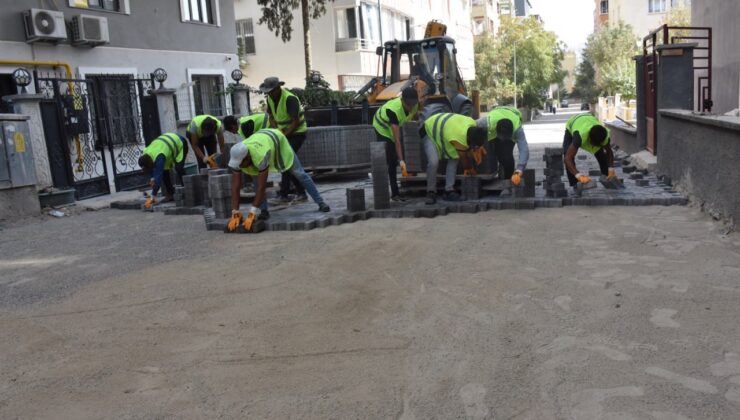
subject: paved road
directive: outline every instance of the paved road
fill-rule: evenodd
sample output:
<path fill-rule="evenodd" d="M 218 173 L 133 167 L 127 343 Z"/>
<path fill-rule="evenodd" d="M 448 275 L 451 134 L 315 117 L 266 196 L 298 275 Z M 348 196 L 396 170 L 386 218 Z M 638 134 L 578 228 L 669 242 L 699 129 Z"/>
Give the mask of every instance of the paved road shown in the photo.
<path fill-rule="evenodd" d="M 557 110 L 556 114 L 543 114 L 537 120 L 526 123 L 524 127 L 528 142 L 531 144 L 540 144 L 553 143 L 562 144 L 566 121 L 574 115 L 585 112 L 580 110 L 580 104 L 574 104 L 567 108 L 562 108 Z"/>
<path fill-rule="evenodd" d="M 740 238 L 691 207 L 571 208 L 503 211 L 429 219 L 378 219 L 314 231 L 240 235 L 204 232 L 202 218 L 109 210 L 25 224 L 1 231 L 0 240 L 0 418 L 45 419 L 154 418 L 413 418 L 734 419 L 740 412 Z"/>

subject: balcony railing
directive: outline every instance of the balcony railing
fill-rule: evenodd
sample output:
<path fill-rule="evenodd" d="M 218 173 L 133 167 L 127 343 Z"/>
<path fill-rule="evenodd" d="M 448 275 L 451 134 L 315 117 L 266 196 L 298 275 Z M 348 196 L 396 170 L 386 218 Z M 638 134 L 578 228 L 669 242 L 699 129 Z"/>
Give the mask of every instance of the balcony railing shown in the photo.
<path fill-rule="evenodd" d="M 369 39 L 351 38 L 347 38 L 343 39 L 337 39 L 336 42 L 335 52 L 347 51 L 370 50 L 375 48 L 374 41 Z"/>

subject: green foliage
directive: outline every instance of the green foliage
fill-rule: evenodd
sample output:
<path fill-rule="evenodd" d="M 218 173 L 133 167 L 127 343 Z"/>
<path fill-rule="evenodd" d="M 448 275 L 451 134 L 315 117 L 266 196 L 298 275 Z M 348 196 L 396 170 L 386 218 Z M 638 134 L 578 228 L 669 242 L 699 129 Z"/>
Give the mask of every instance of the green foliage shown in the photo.
<path fill-rule="evenodd" d="M 257 0 L 257 4 L 261 6 L 262 15 L 257 24 L 267 24 L 268 28 L 275 33 L 275 36 L 280 36 L 283 42 L 287 42 L 291 40 L 293 28 L 293 11 L 301 6 L 301 0 Z M 308 0 L 308 10 L 302 12 L 306 12 L 310 18 L 316 19 L 322 16 L 326 11 L 326 4 L 335 0 Z"/>
<path fill-rule="evenodd" d="M 595 70 L 594 79 L 600 94 L 613 95 L 620 92 L 625 99 L 635 98 L 635 69 L 633 59 L 639 52 L 638 39 L 634 34 L 631 26 L 620 21 L 616 24 L 608 24 L 598 32 L 589 35 L 586 46 L 583 52 L 583 59 L 591 63 Z"/>
<path fill-rule="evenodd" d="M 572 94 L 587 103 L 596 103 L 600 90 L 596 84 L 595 79 L 595 70 L 591 62 L 584 58 L 579 64 L 576 71 L 576 78 L 574 88 Z"/>
<path fill-rule="evenodd" d="M 561 83 L 566 73 L 561 66 L 564 47 L 553 32 L 546 31 L 540 21 L 534 16 L 522 20 L 503 16 L 498 34 L 494 37 L 484 35 L 477 38 L 475 42 L 475 55 L 476 79 L 471 86 L 481 90 L 481 103 L 513 103 L 515 91 L 519 104 L 529 107 L 536 107 L 542 104 L 544 93 L 551 83 Z M 516 87 L 514 83 L 514 56 L 516 50 Z"/>
<path fill-rule="evenodd" d="M 335 100 L 339 106 L 352 104 L 356 92 L 352 91 L 347 92 L 331 90 L 329 84 L 319 72 L 312 71 L 310 76 L 306 78 L 306 85 L 305 89 L 296 88 L 290 89 L 300 100 L 303 105 L 309 107 L 314 107 L 329 106 Z"/>

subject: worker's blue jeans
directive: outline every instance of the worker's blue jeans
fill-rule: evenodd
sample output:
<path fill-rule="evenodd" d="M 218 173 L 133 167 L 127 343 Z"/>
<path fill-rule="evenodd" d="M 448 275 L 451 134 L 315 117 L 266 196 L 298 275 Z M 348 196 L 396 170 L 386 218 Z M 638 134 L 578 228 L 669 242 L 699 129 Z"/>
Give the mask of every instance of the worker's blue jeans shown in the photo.
<path fill-rule="evenodd" d="M 292 167 L 286 171 L 295 177 L 305 189 L 307 193 L 317 205 L 323 203 L 324 201 L 311 177 L 305 171 L 297 155 L 294 155 L 294 159 Z M 260 202 L 259 208 L 263 211 L 268 209 L 266 197 L 261 204 Z M 257 176 L 253 177 L 256 192 L 257 189 Z"/>

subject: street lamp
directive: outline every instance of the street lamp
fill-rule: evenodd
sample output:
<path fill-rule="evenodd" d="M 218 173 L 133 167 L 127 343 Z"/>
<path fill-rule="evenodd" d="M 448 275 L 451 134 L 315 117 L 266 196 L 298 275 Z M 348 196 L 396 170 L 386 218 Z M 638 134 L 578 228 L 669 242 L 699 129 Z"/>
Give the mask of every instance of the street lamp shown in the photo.
<path fill-rule="evenodd" d="M 159 88 L 160 89 L 164 89 L 164 88 L 163 84 L 166 80 L 168 76 L 166 71 L 162 68 L 157 68 L 152 72 L 152 76 L 154 80 L 160 83 Z"/>
<path fill-rule="evenodd" d="M 239 69 L 234 69 L 231 73 L 231 77 L 236 83 L 236 85 L 239 85 L 240 80 L 243 78 L 243 72 Z"/>
<path fill-rule="evenodd" d="M 28 92 L 26 87 L 31 83 L 31 76 L 30 72 L 26 69 L 21 67 L 15 70 L 12 74 L 12 78 L 15 84 L 21 87 L 21 94 L 26 94 Z"/>

